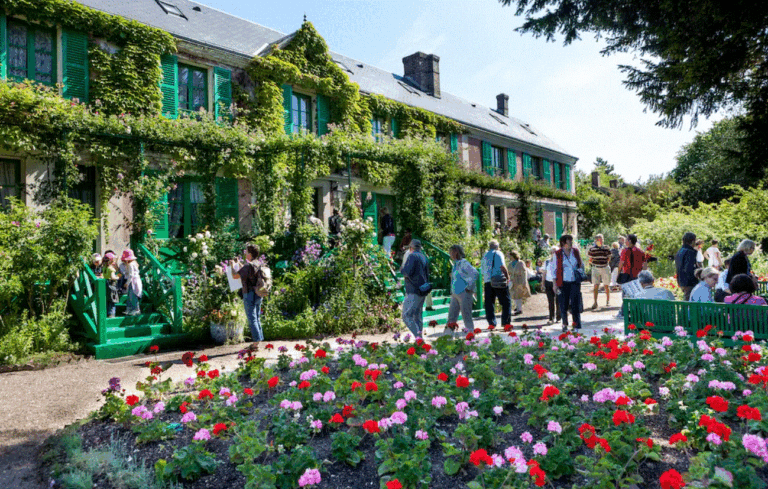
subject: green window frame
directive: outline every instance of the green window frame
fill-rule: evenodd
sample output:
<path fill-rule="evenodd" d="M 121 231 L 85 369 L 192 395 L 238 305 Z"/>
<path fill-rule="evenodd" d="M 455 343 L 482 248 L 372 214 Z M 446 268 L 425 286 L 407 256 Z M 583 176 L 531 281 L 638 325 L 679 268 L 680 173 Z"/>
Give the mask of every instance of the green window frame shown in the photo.
<path fill-rule="evenodd" d="M 168 238 L 184 238 L 194 234 L 205 227 L 201 215 L 201 207 L 205 204 L 204 185 L 200 180 L 190 179 L 184 179 L 176 182 L 175 186 L 169 192 L 167 197 L 168 213 Z"/>
<path fill-rule="evenodd" d="M 12 159 L 0 159 L 0 207 L 7 207 L 9 204 L 9 197 L 21 198 L 21 193 L 22 187 L 21 180 L 20 161 Z"/>
<path fill-rule="evenodd" d="M 372 125 L 372 136 L 378 141 L 383 134 L 385 134 L 385 130 L 386 126 L 385 121 L 383 118 L 374 117 L 371 121 Z"/>
<path fill-rule="evenodd" d="M 312 109 L 311 96 L 300 94 L 294 92 L 291 96 L 291 106 L 292 128 L 292 132 L 296 134 L 301 133 L 312 133 Z"/>
<path fill-rule="evenodd" d="M 183 112 L 192 113 L 197 112 L 201 108 L 208 109 L 208 69 L 179 63 L 178 66 L 178 110 Z"/>
<path fill-rule="evenodd" d="M 504 176 L 504 169 L 503 148 L 496 146 L 491 145 L 491 163 L 490 167 L 492 172 L 488 173 L 492 176 Z"/>
<path fill-rule="evenodd" d="M 55 29 L 51 29 L 27 23 L 14 18 L 8 18 L 6 23 L 5 38 L 0 44 L 6 46 L 6 75 L 9 80 L 22 81 L 26 79 L 50 86 L 57 85 L 57 37 Z"/>

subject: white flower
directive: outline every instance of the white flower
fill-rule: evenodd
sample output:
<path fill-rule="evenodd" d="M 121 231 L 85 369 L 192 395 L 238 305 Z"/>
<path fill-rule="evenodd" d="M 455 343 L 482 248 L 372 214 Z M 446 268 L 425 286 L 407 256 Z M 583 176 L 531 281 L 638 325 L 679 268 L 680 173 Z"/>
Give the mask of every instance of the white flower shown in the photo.
<path fill-rule="evenodd" d="M 187 252 L 188 250 L 189 249 L 185 246 L 184 248 L 183 246 L 183 252 Z"/>
<path fill-rule="evenodd" d="M 211 235 L 210 231 L 205 231 L 205 236 L 206 238 L 210 238 L 211 236 Z"/>
<path fill-rule="evenodd" d="M 231 310 L 231 314 L 233 317 L 237 317 L 237 311 L 233 310 L 232 312 Z"/>
<path fill-rule="evenodd" d="M 190 237 L 190 242 L 192 243 L 196 243 L 196 239 L 197 238 L 193 237 L 191 239 Z"/>
<path fill-rule="evenodd" d="M 195 252 L 194 251 L 191 255 L 192 260 L 193 259 L 196 259 L 198 256 L 199 255 Z"/>
<path fill-rule="evenodd" d="M 202 255 L 204 256 L 208 255 L 208 250 L 204 248 L 202 251 Z"/>
<path fill-rule="evenodd" d="M 203 239 L 203 234 L 199 233 L 198 232 L 195 236 L 195 238 L 199 239 Z"/>

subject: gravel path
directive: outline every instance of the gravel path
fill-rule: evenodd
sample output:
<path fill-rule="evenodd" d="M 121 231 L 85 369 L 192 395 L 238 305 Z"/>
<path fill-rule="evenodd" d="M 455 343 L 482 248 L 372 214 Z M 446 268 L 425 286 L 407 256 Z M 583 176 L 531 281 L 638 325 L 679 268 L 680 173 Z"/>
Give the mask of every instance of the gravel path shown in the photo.
<path fill-rule="evenodd" d="M 58 430 L 88 415 L 99 408 L 102 402 L 101 390 L 107 386 L 110 378 L 119 377 L 128 393 L 133 393 L 136 382 L 148 374 L 143 363 L 154 356 L 141 355 L 111 360 L 84 359 L 80 361 L 38 371 L 23 371 L 0 374 L 0 487 L 19 489 L 36 489 L 48 486 L 35 478 L 36 454 L 45 439 Z M 612 307 L 595 311 L 584 311 L 582 333 L 589 335 L 608 327 L 623 332 L 623 321 L 614 318 L 621 306 L 620 294 L 612 294 Z M 513 319 L 516 330 L 524 323 L 531 327 L 540 327 L 547 332 L 560 333 L 559 325 L 547 325 L 547 303 L 545 294 L 536 294 L 524 306 L 524 314 Z M 198 354 L 207 353 L 211 365 L 223 372 L 233 371 L 238 365 L 237 352 L 247 344 L 201 349 Z M 189 376 L 189 371 L 180 361 L 181 351 L 157 354 L 158 360 L 177 362 L 167 373 L 175 381 L 181 381 Z M 299 355 L 293 349 L 294 341 L 286 342 L 274 341 L 275 350 L 260 350 L 258 355 L 272 360 L 278 357 L 277 347 L 285 344 L 294 355 Z M 381 342 L 391 340 L 391 335 L 363 335 L 356 339 Z M 582 290 L 586 307 L 592 306 L 591 284 L 585 284 Z M 440 327 L 425 329 L 425 336 L 433 340 L 441 335 L 444 328 Z M 475 326 L 484 329 L 488 323 L 484 319 L 475 321 Z M 602 292 L 599 299 L 600 304 L 606 303 Z"/>

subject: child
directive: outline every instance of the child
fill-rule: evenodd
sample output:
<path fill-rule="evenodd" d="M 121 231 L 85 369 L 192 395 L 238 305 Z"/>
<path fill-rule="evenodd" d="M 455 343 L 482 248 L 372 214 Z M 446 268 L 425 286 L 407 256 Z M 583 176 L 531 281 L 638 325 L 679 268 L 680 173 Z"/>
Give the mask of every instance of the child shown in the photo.
<path fill-rule="evenodd" d="M 121 259 L 125 266 L 125 287 L 128 293 L 128 299 L 126 303 L 126 308 L 125 315 L 130 316 L 135 316 L 141 314 L 139 305 L 139 301 L 142 295 L 142 284 L 139 272 L 139 267 L 134 254 L 132 250 L 126 249 L 123 253 Z"/>
<path fill-rule="evenodd" d="M 103 278 L 103 273 L 102 258 L 99 253 L 94 253 L 92 256 L 92 261 L 90 267 L 93 272 L 96 276 L 96 278 Z"/>
<path fill-rule="evenodd" d="M 117 283 L 117 281 L 120 276 L 116 264 L 116 256 L 113 251 L 109 250 L 104 254 L 103 261 L 103 273 L 104 277 L 107 281 L 107 311 L 108 317 L 115 317 L 116 302 L 119 302 L 119 293 Z"/>

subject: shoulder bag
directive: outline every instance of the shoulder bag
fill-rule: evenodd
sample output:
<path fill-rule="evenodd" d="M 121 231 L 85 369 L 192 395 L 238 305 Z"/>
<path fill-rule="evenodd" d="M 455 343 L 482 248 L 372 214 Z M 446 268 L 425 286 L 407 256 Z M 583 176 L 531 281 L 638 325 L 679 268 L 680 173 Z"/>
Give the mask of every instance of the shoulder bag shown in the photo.
<path fill-rule="evenodd" d="M 629 282 L 633 280 L 632 273 L 634 266 L 634 247 L 632 248 L 628 248 L 630 256 L 630 273 L 624 273 L 622 272 L 618 274 L 616 283 L 620 284 L 624 284 Z"/>
<path fill-rule="evenodd" d="M 492 275 L 490 282 L 492 288 L 497 289 L 506 289 L 508 286 L 508 281 L 506 277 L 501 273 L 498 275 Z M 496 253 L 494 250 L 494 253 L 491 268 L 491 274 L 493 271 L 493 266 L 495 263 Z"/>

